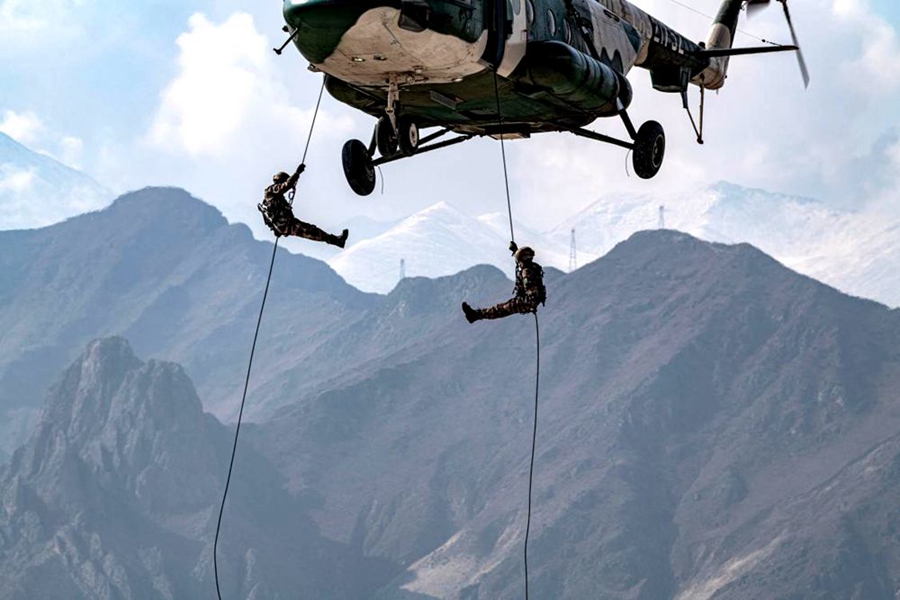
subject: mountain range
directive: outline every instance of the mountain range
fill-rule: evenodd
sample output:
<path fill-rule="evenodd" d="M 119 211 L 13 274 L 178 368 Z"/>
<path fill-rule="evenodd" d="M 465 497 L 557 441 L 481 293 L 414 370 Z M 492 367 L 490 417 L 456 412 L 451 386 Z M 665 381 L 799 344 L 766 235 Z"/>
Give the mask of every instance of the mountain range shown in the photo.
<path fill-rule="evenodd" d="M 751 245 L 710 243 L 672 230 L 637 232 L 573 273 L 547 269 L 548 304 L 539 311 L 541 379 L 530 562 L 530 588 L 535 598 L 893 598 L 900 585 L 896 500 L 900 483 L 900 311 L 842 293 L 789 269 Z M 481 306 L 509 296 L 511 282 L 489 264 L 438 278 L 408 277 L 383 296 L 359 292 L 320 261 L 279 251 L 260 339 L 224 534 L 227 588 L 254 598 L 309 596 L 414 600 L 522 598 L 522 555 L 535 381 L 535 321 L 528 315 L 468 325 L 458 307 L 464 299 Z M 37 425 L 15 435 L 26 438 L 1 475 L 0 567 L 12 598 L 40 596 L 181 597 L 211 593 L 209 548 L 232 433 L 203 409 L 230 421 L 235 415 L 272 246 L 179 189 L 150 188 L 121 198 L 108 209 L 41 230 L 0 234 L 0 386 L 3 411 L 31 412 Z M 91 342 L 92 337 L 123 335 L 148 362 L 137 359 L 121 337 Z"/>
<path fill-rule="evenodd" d="M 588 264 L 637 232 L 658 227 L 662 205 L 664 228 L 683 231 L 707 241 L 754 244 L 790 267 L 854 295 L 870 298 L 891 306 L 900 306 L 900 219 L 874 210 L 849 211 L 835 209 L 811 199 L 778 194 L 722 182 L 665 197 L 647 194 L 621 193 L 607 195 L 553 228 L 541 232 L 516 223 L 517 242 L 534 246 L 541 264 L 569 271 L 572 229 L 576 234 L 576 266 Z M 352 285 L 367 291 L 386 293 L 397 284 L 400 259 L 405 261 L 407 273 L 431 277 L 448 275 L 477 264 L 492 264 L 512 277 L 513 264 L 506 249 L 510 238 L 507 214 L 467 215 L 451 205 L 442 202 L 429 207 L 376 236 L 355 243 L 346 251 L 328 258 L 329 264 Z"/>

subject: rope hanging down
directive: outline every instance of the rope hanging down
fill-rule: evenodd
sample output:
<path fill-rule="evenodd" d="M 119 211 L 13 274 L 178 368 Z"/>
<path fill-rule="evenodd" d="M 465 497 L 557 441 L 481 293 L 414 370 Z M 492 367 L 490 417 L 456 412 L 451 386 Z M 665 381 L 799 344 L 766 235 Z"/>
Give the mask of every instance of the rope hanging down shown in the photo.
<path fill-rule="evenodd" d="M 504 139 L 502 131 L 503 127 L 503 115 L 501 109 L 498 81 L 498 76 L 495 70 L 493 74 L 495 91 L 496 107 L 498 118 L 498 123 L 500 131 L 498 135 L 501 147 L 505 189 L 507 203 L 511 241 L 515 242 L 509 185 Z"/>
<path fill-rule="evenodd" d="M 217 558 L 217 549 L 226 499 L 229 489 L 231 480 L 247 394 L 254 355 L 262 319 L 272 276 L 275 258 L 280 238 L 276 237 L 271 258 L 263 296 L 252 344 L 235 434 L 230 462 L 224 490 L 218 516 L 214 545 L 214 574 L 218 600 L 222 599 L 219 580 Z M 323 79 L 305 147 L 301 164 L 305 163 L 319 108 L 325 83 Z M 290 199 L 293 200 L 293 190 L 290 190 Z"/>
<path fill-rule="evenodd" d="M 533 435 L 529 476 L 528 497 L 528 503 L 524 552 L 525 580 L 525 599 L 528 600 L 529 596 L 528 577 L 528 545 L 530 529 L 532 498 L 532 490 L 537 429 L 540 371 L 540 342 L 539 323 L 537 313 L 533 312 L 534 317 L 536 337 L 536 368 L 535 387 L 534 416 Z"/>
<path fill-rule="evenodd" d="M 533 433 L 529 474 L 528 495 L 526 529 L 524 547 L 525 595 L 525 600 L 529 600 L 528 555 L 528 547 L 532 507 L 532 495 L 538 412 L 540 369 L 540 343 L 539 322 L 536 310 L 533 314 L 535 323 L 536 341 L 536 367 Z M 494 82 L 497 114 L 499 123 L 501 148 L 506 196 L 511 237 L 511 241 L 515 242 L 507 164 L 503 134 L 502 136 L 503 115 L 501 109 L 497 72 L 494 70 Z"/>

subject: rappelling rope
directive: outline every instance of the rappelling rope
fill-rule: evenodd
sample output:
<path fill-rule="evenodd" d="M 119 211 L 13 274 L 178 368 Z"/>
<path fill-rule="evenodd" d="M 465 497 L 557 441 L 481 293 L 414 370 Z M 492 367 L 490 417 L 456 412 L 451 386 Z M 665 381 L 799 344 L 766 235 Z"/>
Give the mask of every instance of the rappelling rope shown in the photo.
<path fill-rule="evenodd" d="M 275 258 L 280 238 L 276 236 L 276 240 L 273 249 L 264 291 L 252 344 L 235 434 L 229 468 L 218 516 L 214 545 L 214 570 L 217 595 L 218 599 L 222 598 L 219 581 L 217 559 L 217 549 L 226 499 L 228 493 L 234 465 L 238 441 L 247 394 L 254 355 L 262 319 L 272 276 Z M 306 158 L 320 105 L 325 83 L 323 79 L 308 135 L 301 164 L 305 164 Z M 293 189 L 289 191 L 291 204 L 293 199 Z"/>
<path fill-rule="evenodd" d="M 511 203 L 508 174 L 504 140 L 502 131 L 503 121 L 503 115 L 501 109 L 498 80 L 496 69 L 493 74 L 495 91 L 496 107 L 498 118 L 498 123 L 500 131 L 498 136 L 500 141 L 503 167 L 504 178 L 506 198 L 508 210 L 511 241 L 515 242 Z"/>
<path fill-rule="evenodd" d="M 528 545 L 530 529 L 532 498 L 532 490 L 537 429 L 540 373 L 540 337 L 538 316 L 535 310 L 534 315 L 536 338 L 536 368 L 535 387 L 534 416 L 533 435 L 529 476 L 528 497 L 528 503 L 524 551 L 525 583 L 525 598 L 528 600 L 529 596 L 528 575 Z"/>
<path fill-rule="evenodd" d="M 527 513 L 524 549 L 525 595 L 525 599 L 528 600 L 529 596 L 528 560 L 528 544 L 529 540 L 532 506 L 532 497 L 534 464 L 536 445 L 540 372 L 540 343 L 539 322 L 536 310 L 532 313 L 535 321 L 536 341 L 536 367 L 533 432 L 529 476 Z M 500 138 L 503 167 L 511 240 L 515 242 L 513 223 L 506 156 L 502 131 L 503 117 L 501 109 L 497 74 L 494 70 L 494 81 L 496 105 L 500 129 Z"/>

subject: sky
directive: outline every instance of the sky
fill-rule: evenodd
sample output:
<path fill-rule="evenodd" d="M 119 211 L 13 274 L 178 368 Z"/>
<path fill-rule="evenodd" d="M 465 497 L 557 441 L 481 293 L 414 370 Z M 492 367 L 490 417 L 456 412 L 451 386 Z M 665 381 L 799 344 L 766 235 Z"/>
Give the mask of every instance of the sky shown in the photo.
<path fill-rule="evenodd" d="M 150 185 L 178 185 L 219 208 L 230 220 L 248 223 L 258 237 L 268 237 L 255 208 L 274 171 L 293 169 L 300 160 L 321 79 L 292 47 L 278 58 L 270 49 L 283 41 L 280 3 L 227 0 L 157 0 L 153 2 L 122 2 L 118 0 L 0 0 L 0 130 L 26 145 L 81 170 L 117 193 Z M 895 105 L 900 86 L 900 4 L 893 0 L 791 0 L 791 9 L 812 75 L 811 88 L 803 89 L 796 61 L 790 54 L 733 58 L 726 88 L 707 97 L 706 145 L 698 146 L 678 96 L 653 92 L 647 72 L 636 68 L 629 76 L 636 95 L 630 115 L 637 124 L 654 118 L 665 126 L 668 138 L 666 163 L 657 178 L 644 182 L 626 171 L 627 152 L 567 134 L 545 134 L 507 144 L 513 208 L 518 222 L 545 230 L 610 192 L 641 190 L 662 195 L 725 180 L 749 187 L 813 197 L 840 208 L 894 207 L 900 185 L 900 117 Z M 506 210 L 499 145 L 494 140 L 478 140 L 382 167 L 383 190 L 361 199 L 348 189 L 340 164 L 340 148 L 348 138 L 369 139 L 375 121 L 325 95 L 297 200 L 298 215 L 337 232 L 352 218 L 360 215 L 387 222 L 444 200 L 474 214 Z M 634 0 L 636 4 L 692 39 L 705 39 L 710 20 L 669 0 Z M 739 26 L 756 37 L 787 43 L 790 37 L 777 5 Z M 613 135 L 625 135 L 620 120 L 598 120 L 592 128 Z M 718 0 L 682 0 L 700 13 L 715 14 Z M 738 45 L 757 45 L 758 39 L 741 34 Z"/>

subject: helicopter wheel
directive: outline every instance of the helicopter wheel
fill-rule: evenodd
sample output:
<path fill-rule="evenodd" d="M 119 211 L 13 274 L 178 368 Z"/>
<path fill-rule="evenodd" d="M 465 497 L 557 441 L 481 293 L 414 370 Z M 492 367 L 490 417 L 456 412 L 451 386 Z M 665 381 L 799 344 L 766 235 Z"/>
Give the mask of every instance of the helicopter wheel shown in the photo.
<path fill-rule="evenodd" d="M 657 121 L 648 121 L 641 126 L 634 141 L 633 166 L 636 174 L 643 179 L 649 179 L 655 176 L 661 168 L 664 159 L 666 142 L 663 128 Z"/>
<path fill-rule="evenodd" d="M 418 148 L 419 140 L 419 132 L 418 127 L 414 121 L 408 117 L 402 116 L 398 118 L 397 127 L 398 131 L 397 135 L 400 154 L 409 157 L 415 154 Z"/>
<path fill-rule="evenodd" d="M 382 157 L 389 158 L 395 156 L 398 150 L 398 137 L 390 120 L 386 117 L 382 117 L 377 120 L 375 135 L 377 148 Z"/>
<path fill-rule="evenodd" d="M 374 191 L 376 180 L 375 170 L 372 159 L 365 144 L 359 140 L 353 139 L 345 143 L 342 150 L 342 160 L 344 173 L 348 183 L 355 193 L 361 196 L 367 196 Z"/>

